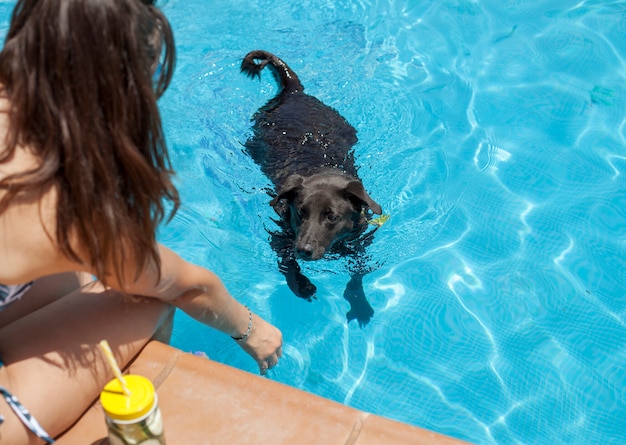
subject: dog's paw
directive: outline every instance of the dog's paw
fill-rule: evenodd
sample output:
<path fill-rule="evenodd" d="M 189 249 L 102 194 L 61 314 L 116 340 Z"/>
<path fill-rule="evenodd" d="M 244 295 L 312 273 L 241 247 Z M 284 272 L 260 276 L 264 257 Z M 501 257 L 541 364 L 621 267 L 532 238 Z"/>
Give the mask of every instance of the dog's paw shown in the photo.
<path fill-rule="evenodd" d="M 316 290 L 316 286 L 306 277 L 300 274 L 297 278 L 297 289 L 291 289 L 298 297 L 306 299 L 310 302 L 315 296 Z"/>
<path fill-rule="evenodd" d="M 288 286 L 295 295 L 306 300 L 311 301 L 315 296 L 316 291 L 316 287 L 306 276 L 302 275 L 299 271 L 294 269 L 290 269 L 285 275 L 287 282 Z"/>
<path fill-rule="evenodd" d="M 348 323 L 355 319 L 358 321 L 360 327 L 362 328 L 368 324 L 374 314 L 374 310 L 369 303 L 365 295 L 362 284 L 362 275 L 354 275 L 346 287 L 343 297 L 350 303 L 350 309 L 347 313 L 346 316 Z"/>
<path fill-rule="evenodd" d="M 346 314 L 347 322 L 349 322 L 356 319 L 358 323 L 361 328 L 365 327 L 371 320 L 374 314 L 373 308 L 368 304 L 366 306 L 356 307 L 352 307 Z"/>

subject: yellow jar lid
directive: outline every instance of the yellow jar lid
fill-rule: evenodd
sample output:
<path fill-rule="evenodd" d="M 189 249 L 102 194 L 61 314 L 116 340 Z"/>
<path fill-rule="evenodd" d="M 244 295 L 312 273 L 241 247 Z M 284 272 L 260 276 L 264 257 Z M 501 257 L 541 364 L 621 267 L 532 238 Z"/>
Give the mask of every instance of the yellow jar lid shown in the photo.
<path fill-rule="evenodd" d="M 100 395 L 100 400 L 105 412 L 111 419 L 124 421 L 137 419 L 142 417 L 148 413 L 154 405 L 156 396 L 154 387 L 151 381 L 143 376 L 135 375 L 125 375 L 124 379 L 131 394 L 130 396 L 126 395 L 123 390 L 120 382 L 116 379 L 109 381 L 105 386 Z"/>

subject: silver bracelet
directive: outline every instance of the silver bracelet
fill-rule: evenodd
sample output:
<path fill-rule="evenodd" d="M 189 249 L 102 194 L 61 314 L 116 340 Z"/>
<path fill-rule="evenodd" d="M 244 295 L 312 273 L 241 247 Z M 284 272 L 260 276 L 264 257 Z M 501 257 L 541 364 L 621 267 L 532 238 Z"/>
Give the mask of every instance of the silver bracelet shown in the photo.
<path fill-rule="evenodd" d="M 247 331 L 240 337 L 232 337 L 235 341 L 240 342 L 244 342 L 249 336 L 251 332 L 253 322 L 252 321 L 252 313 L 250 309 L 246 306 L 247 311 L 248 309 L 249 315 L 249 320 L 247 328 Z"/>

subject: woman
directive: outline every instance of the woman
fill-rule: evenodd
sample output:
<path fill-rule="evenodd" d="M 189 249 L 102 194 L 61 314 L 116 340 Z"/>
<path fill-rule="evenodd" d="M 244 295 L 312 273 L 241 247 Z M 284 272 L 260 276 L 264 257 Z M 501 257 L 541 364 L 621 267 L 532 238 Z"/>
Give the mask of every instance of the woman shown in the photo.
<path fill-rule="evenodd" d="M 155 240 L 155 230 L 166 214 L 167 200 L 175 211 L 178 203 L 156 101 L 168 86 L 173 71 L 174 48 L 170 25 L 151 0 L 19 0 L 14 10 L 6 42 L 0 54 L 0 281 L 0 300 L 18 300 L 0 313 L 0 391 L 9 402 L 13 394 L 38 422 L 20 421 L 14 405 L 0 402 L 0 413 L 5 419 L 0 428 L 0 443 L 41 443 L 31 431 L 41 429 L 53 437 L 61 433 L 89 406 L 111 374 L 93 346 L 105 337 L 116 352 L 119 363 L 125 365 L 155 332 L 165 336 L 172 304 L 202 322 L 235 338 L 258 364 L 262 374 L 281 357 L 282 334 L 232 298 L 216 274 L 185 261 Z M 150 298 L 128 298 L 123 295 L 137 295 Z M 93 275 L 100 281 L 87 284 Z"/>

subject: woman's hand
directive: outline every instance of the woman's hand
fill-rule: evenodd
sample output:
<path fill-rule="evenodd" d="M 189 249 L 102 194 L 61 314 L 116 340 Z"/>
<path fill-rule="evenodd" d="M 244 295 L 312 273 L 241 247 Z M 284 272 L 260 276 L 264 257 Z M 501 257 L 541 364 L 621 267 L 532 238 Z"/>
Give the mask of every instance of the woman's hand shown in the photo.
<path fill-rule="evenodd" d="M 261 375 L 265 375 L 267 370 L 275 366 L 282 355 L 282 333 L 275 327 L 252 313 L 252 325 L 249 336 L 242 340 L 238 341 L 239 345 L 257 362 Z"/>

